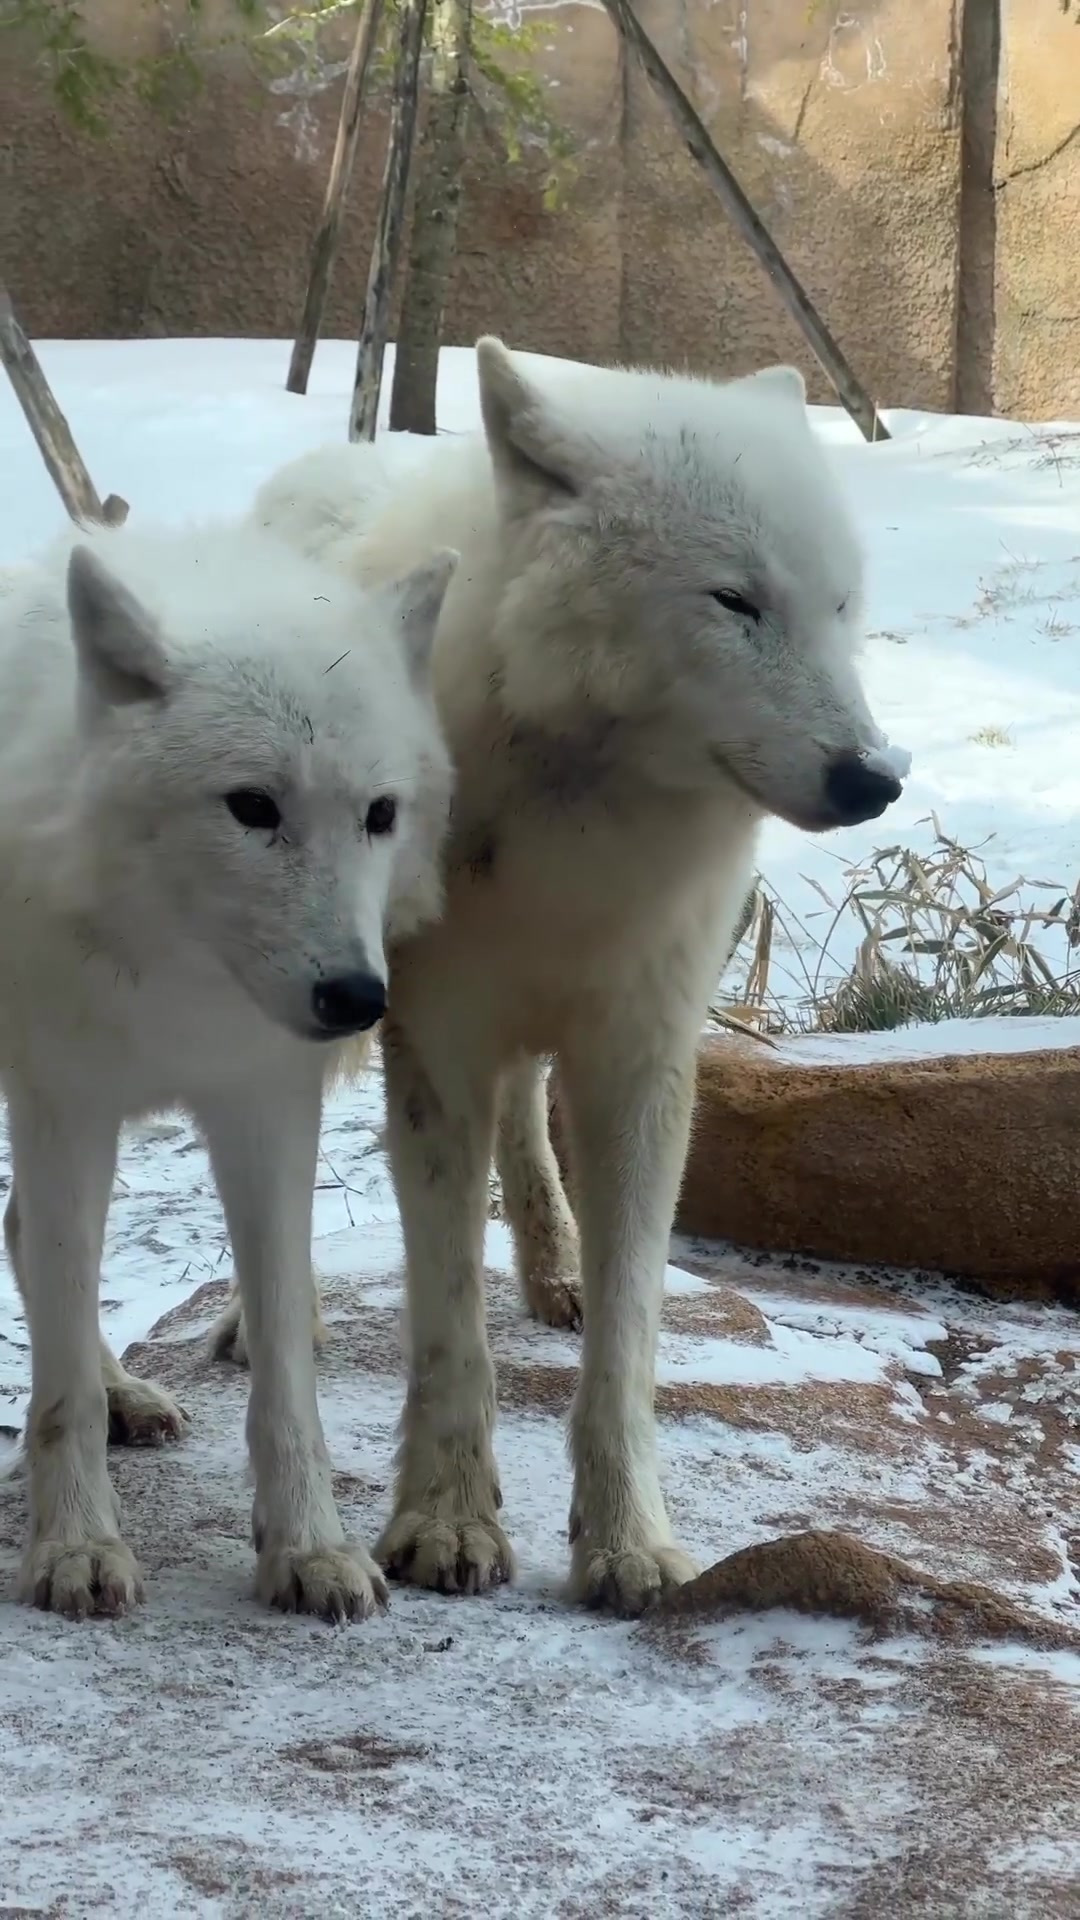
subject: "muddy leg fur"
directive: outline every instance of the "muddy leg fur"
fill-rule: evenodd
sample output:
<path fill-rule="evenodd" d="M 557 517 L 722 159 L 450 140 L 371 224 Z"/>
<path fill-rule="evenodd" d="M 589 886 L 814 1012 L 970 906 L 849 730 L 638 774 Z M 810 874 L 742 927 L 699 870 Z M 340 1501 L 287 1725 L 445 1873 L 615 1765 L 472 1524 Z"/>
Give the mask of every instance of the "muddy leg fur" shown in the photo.
<path fill-rule="evenodd" d="M 546 1084 L 541 1062 L 525 1057 L 504 1073 L 500 1085 L 496 1157 L 506 1216 L 514 1241 L 518 1282 L 526 1308 L 535 1319 L 551 1327 L 580 1330 L 582 1322 L 578 1236 L 574 1217 L 567 1199 L 549 1133 Z"/>

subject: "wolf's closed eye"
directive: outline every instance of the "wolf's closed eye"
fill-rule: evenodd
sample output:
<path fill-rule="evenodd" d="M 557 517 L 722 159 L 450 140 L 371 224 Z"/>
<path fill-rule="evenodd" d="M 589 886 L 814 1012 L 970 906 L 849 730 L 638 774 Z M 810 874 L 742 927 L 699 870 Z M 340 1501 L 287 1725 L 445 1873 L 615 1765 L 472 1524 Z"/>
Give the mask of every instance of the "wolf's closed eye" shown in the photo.
<path fill-rule="evenodd" d="M 232 815 L 242 827 L 255 831 L 276 831 L 281 823 L 281 811 L 271 796 L 259 790 L 233 790 L 225 796 L 225 803 Z"/>
<path fill-rule="evenodd" d="M 761 611 L 736 590 L 718 589 L 713 591 L 711 597 L 727 610 L 735 614 L 748 619 L 757 625 L 761 620 Z"/>

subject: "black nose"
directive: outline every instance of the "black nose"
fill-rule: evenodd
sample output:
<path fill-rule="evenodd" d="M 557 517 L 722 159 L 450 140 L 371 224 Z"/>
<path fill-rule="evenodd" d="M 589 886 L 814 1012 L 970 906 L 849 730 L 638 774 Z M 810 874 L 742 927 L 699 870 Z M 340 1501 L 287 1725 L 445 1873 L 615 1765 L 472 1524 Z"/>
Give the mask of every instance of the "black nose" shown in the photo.
<path fill-rule="evenodd" d="M 312 1007 L 318 1027 L 330 1036 L 343 1036 L 372 1028 L 384 1013 L 386 1008 L 386 984 L 374 974 L 355 972 L 319 982 L 312 991 Z"/>
<path fill-rule="evenodd" d="M 839 758 L 830 765 L 825 778 L 826 797 L 838 824 L 856 824 L 880 817 L 891 804 L 901 796 L 901 783 L 891 775 L 870 768 L 856 753 Z"/>

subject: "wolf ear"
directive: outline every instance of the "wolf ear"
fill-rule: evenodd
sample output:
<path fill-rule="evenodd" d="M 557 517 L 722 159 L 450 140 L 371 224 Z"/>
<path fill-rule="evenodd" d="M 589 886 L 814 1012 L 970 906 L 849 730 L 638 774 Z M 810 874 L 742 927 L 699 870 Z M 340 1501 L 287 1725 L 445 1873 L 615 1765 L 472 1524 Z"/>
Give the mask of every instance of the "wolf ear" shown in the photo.
<path fill-rule="evenodd" d="M 67 577 L 67 600 L 81 681 L 98 704 L 113 707 L 163 699 L 170 686 L 171 678 L 157 622 L 119 580 L 108 570 L 90 547 L 76 546 L 70 556 Z"/>
<path fill-rule="evenodd" d="M 476 349 L 482 420 L 496 475 L 512 490 L 524 495 L 524 504 L 535 505 L 539 497 L 575 497 L 580 491 L 580 452 L 554 419 L 542 394 L 521 374 L 503 343 L 492 335 L 480 338 Z"/>
<path fill-rule="evenodd" d="M 748 378 L 760 388 L 764 387 L 777 397 L 787 399 L 804 409 L 806 405 L 806 382 L 800 370 L 790 365 L 777 365 L 762 369 Z"/>
<path fill-rule="evenodd" d="M 425 679 L 428 672 L 435 634 L 446 593 L 460 557 L 456 550 L 446 549 L 435 553 L 423 564 L 395 583 L 390 590 L 394 598 L 399 619 L 401 640 L 410 677 L 415 681 Z"/>

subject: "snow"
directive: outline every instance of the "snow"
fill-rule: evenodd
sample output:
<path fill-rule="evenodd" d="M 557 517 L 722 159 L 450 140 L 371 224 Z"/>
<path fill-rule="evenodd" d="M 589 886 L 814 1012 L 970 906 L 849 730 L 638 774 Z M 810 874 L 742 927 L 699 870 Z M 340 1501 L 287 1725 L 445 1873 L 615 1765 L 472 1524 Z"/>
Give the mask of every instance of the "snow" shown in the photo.
<path fill-rule="evenodd" d="M 704 1632 L 698 1664 L 674 1662 L 635 1628 L 571 1613 L 560 1601 L 568 1479 L 559 1417 L 539 1403 L 503 1408 L 498 1454 L 522 1575 L 515 1590 L 467 1604 L 402 1590 L 386 1619 L 337 1635 L 312 1622 L 264 1617 L 248 1598 L 242 1378 L 192 1358 L 219 1300 L 187 1306 L 197 1286 L 228 1280 L 232 1266 L 204 1151 L 179 1117 L 133 1129 L 124 1143 L 102 1274 L 103 1324 L 120 1351 L 165 1315 L 147 1370 L 181 1366 L 195 1427 L 175 1454 L 115 1457 L 112 1466 L 149 1579 L 146 1607 L 129 1621 L 76 1628 L 9 1604 L 24 1516 L 19 1482 L 0 1489 L 0 1733 L 8 1785 L 0 1820 L 0 1898 L 24 1912 L 298 1916 L 376 1911 L 514 1914 L 832 1914 L 843 1890 L 906 1856 L 914 1826 L 932 1847 L 936 1802 L 918 1755 L 941 1750 L 954 1781 L 968 1775 L 962 1732 L 933 1728 L 938 1671 L 922 1642 L 867 1643 L 851 1624 L 778 1616 L 722 1622 Z M 1055 1309 L 990 1307 L 906 1276 L 860 1277 L 717 1250 L 684 1249 L 670 1272 L 659 1380 L 667 1389 L 740 1394 L 762 1411 L 741 1424 L 694 1411 L 662 1423 L 667 1483 L 681 1537 L 702 1560 L 799 1525 L 847 1525 L 939 1572 L 989 1579 L 1054 1618 L 1079 1618 L 1064 1513 L 1036 1479 L 1040 1420 L 1078 1418 L 1075 1320 Z M 883 821 L 812 841 L 775 822 L 765 832 L 762 869 L 807 929 L 828 920 L 820 896 L 884 837 L 926 849 L 936 817 L 962 844 L 983 844 L 992 883 L 1080 878 L 1080 429 L 888 413 L 892 441 L 867 449 L 843 414 L 813 410 L 847 483 L 869 555 L 868 691 L 878 725 L 911 748 L 879 750 L 905 790 Z M 269 469 L 344 429 L 353 347 L 324 341 L 305 401 L 285 394 L 286 342 L 43 343 L 40 356 L 99 488 L 126 496 L 135 514 L 173 519 L 242 510 Z M 399 1337 L 401 1241 L 381 1143 L 381 1093 L 375 1080 L 330 1099 L 315 1200 L 316 1263 L 327 1287 L 332 1350 L 320 1369 L 323 1416 L 350 1523 L 371 1539 L 386 1509 L 400 1381 L 365 1356 L 372 1327 Z M 842 1041 L 819 1035 L 782 1044 L 787 1057 L 814 1064 L 1080 1046 L 1080 1020 L 953 1021 Z M 1048 1810 L 1009 1811 L 1009 1882 L 991 1893 L 1000 1825 L 987 1801 L 984 1877 L 968 1911 L 1046 1912 L 1080 1872 L 1080 1846 Z M 0 384 L 0 568 L 20 566 L 62 523 L 55 495 L 10 392 Z M 508 1235 L 493 1221 L 488 1242 L 499 1366 L 572 1376 L 579 1343 L 522 1321 L 508 1277 Z M 1075 1656 L 996 1647 L 981 1659 L 994 1684 L 1077 1696 Z M 0 1296 L 0 1414 L 13 1435 L 26 1409 L 29 1347 L 13 1289 Z M 471 430 L 478 416 L 472 355 L 443 356 L 439 414 L 448 432 Z M 720 1281 L 764 1315 L 757 1340 L 698 1329 Z M 850 1390 L 835 1427 L 784 1426 L 797 1400 Z M 1047 1560 L 1041 1576 L 1007 1556 L 1026 1526 Z M 975 1418 L 978 1433 L 954 1456 L 949 1437 Z M 425 444 L 400 441 L 394 460 L 421 458 Z M 1041 1873 L 1030 1907 L 1016 1888 Z"/>
<path fill-rule="evenodd" d="M 901 782 L 907 778 L 911 770 L 912 758 L 910 751 L 884 742 L 882 746 L 866 750 L 861 756 L 868 769 L 885 775 L 889 775 Z"/>

